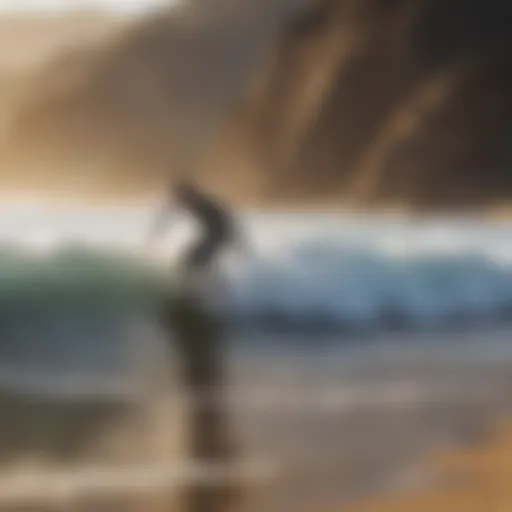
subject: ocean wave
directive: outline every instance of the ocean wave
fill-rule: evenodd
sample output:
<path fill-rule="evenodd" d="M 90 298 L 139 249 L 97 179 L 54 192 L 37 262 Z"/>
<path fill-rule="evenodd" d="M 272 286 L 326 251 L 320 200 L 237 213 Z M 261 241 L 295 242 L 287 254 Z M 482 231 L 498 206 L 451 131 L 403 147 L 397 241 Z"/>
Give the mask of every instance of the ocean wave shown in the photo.
<path fill-rule="evenodd" d="M 39 364 L 55 370 L 91 369 L 109 372 L 127 363 L 128 343 L 134 333 L 156 308 L 162 296 L 173 288 L 172 275 L 168 272 L 164 279 L 158 267 L 142 259 L 119 252 L 64 245 L 50 254 L 45 254 L 10 245 L 0 248 L 0 360 L 8 364 Z"/>
<path fill-rule="evenodd" d="M 304 259 L 293 251 L 285 264 L 259 264 L 250 269 L 235 284 L 236 301 L 234 308 L 243 318 L 266 318 L 288 325 L 318 325 L 373 329 L 394 324 L 419 328 L 442 326 L 461 319 L 484 320 L 501 316 L 512 308 L 512 268 L 497 263 L 484 255 L 450 256 L 417 256 L 400 260 L 381 254 L 340 249 L 333 254 Z"/>
<path fill-rule="evenodd" d="M 250 214 L 243 216 L 245 228 L 253 245 L 251 254 L 227 256 L 223 275 L 229 288 L 229 301 L 222 300 L 222 312 L 233 323 L 262 328 L 368 331 L 376 333 L 390 328 L 435 329 L 464 323 L 493 322 L 506 318 L 512 310 L 512 248 L 509 228 L 469 221 L 449 222 L 405 222 L 394 219 L 341 217 L 335 215 Z M 162 295 L 174 289 L 176 276 L 169 261 L 147 256 L 148 252 L 137 248 L 136 238 L 143 230 L 148 213 L 114 211 L 101 213 L 77 211 L 68 215 L 53 215 L 53 224 L 46 221 L 46 237 L 34 237 L 30 225 L 40 234 L 43 217 L 39 211 L 23 212 L 24 229 L 18 240 L 14 240 L 12 224 L 0 224 L 0 295 L 0 358 L 46 359 L 67 364 L 71 358 L 82 364 L 102 358 L 112 363 L 118 356 L 127 332 L 147 322 L 154 322 Z M 165 241 L 163 256 L 178 252 L 189 231 L 187 226 Z M 221 303 L 220 297 L 213 291 L 212 301 Z M 75 225 L 81 231 L 70 237 Z M 59 233 L 58 226 L 67 228 L 65 234 Z"/>

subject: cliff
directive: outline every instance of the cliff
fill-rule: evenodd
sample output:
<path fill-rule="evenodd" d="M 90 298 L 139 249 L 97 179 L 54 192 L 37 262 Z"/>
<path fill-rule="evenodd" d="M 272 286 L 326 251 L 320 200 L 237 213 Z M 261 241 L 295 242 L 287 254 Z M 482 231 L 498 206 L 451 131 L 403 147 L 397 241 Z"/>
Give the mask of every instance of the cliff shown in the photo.
<path fill-rule="evenodd" d="M 173 174 L 199 164 L 199 149 L 207 151 L 201 165 L 201 179 L 231 199 L 247 203 L 317 203 L 358 207 L 381 205 L 415 209 L 484 208 L 509 204 L 512 191 L 512 31 L 512 4 L 506 0 L 322 0 L 309 10 L 281 10 L 264 19 L 263 10 L 221 17 L 203 15 L 199 24 L 194 20 L 194 38 L 185 20 L 166 14 L 139 22 L 94 48 L 86 45 L 58 57 L 31 76 L 2 141 L 0 167 L 12 186 L 48 187 L 89 193 L 141 195 L 155 191 Z M 279 20 L 284 31 L 278 39 L 272 20 Z M 250 46 L 264 35 L 268 44 Z M 227 111 L 232 114 L 227 125 L 222 124 Z"/>
<path fill-rule="evenodd" d="M 511 113 L 512 86 L 512 34 L 509 29 L 512 18 L 512 4 L 499 0 L 403 1 L 356 0 L 326 2 L 315 21 L 291 29 L 276 58 L 266 70 L 265 78 L 244 114 L 234 124 L 218 154 L 219 168 L 229 169 L 233 153 L 237 153 L 239 169 L 244 169 L 248 154 L 252 165 L 256 154 L 260 195 L 274 199 L 329 201 L 356 206 L 382 205 L 424 209 L 457 208 L 484 208 L 510 202 L 512 188 Z"/>

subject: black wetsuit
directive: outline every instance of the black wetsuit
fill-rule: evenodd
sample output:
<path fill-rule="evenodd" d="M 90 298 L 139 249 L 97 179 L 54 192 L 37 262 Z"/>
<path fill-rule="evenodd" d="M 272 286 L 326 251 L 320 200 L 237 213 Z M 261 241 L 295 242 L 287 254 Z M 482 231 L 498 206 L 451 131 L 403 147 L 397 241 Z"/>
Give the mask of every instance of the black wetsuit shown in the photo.
<path fill-rule="evenodd" d="M 169 341 L 177 346 L 182 362 L 182 381 L 191 398 L 189 425 L 189 456 L 198 463 L 230 465 L 237 455 L 237 447 L 231 434 L 228 413 L 222 395 L 226 380 L 226 373 L 224 357 L 224 321 L 192 293 L 185 291 L 173 296 L 165 304 L 163 320 L 170 333 Z M 173 192 L 179 206 L 191 214 L 199 222 L 202 232 L 198 240 L 184 255 L 185 274 L 189 277 L 204 269 L 208 270 L 221 250 L 235 239 L 234 221 L 229 211 L 193 186 L 181 184 Z M 196 512 L 234 509 L 240 496 L 240 489 L 231 483 L 214 486 L 192 485 L 183 496 L 186 509 Z"/>
<path fill-rule="evenodd" d="M 193 244 L 184 257 L 184 263 L 187 269 L 196 270 L 208 267 L 213 262 L 220 251 L 229 244 L 234 242 L 235 236 L 235 229 L 233 219 L 230 212 L 216 201 L 190 185 L 183 185 L 177 189 L 176 197 L 180 205 L 189 212 L 199 222 L 202 232 L 197 243 Z"/>

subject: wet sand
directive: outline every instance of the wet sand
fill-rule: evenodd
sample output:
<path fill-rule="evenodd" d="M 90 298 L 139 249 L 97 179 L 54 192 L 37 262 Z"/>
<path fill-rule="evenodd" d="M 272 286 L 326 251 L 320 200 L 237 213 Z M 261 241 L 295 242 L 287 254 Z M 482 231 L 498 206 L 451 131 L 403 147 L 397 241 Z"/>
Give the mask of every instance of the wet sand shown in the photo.
<path fill-rule="evenodd" d="M 239 430 L 245 434 L 243 446 L 251 446 L 255 452 L 270 454 L 278 458 L 283 468 L 282 477 L 258 496 L 260 500 L 250 510 L 292 510 L 296 511 L 331 510 L 375 494 L 428 486 L 435 477 L 424 464 L 425 456 L 453 446 L 470 445 L 485 437 L 490 423 L 508 413 L 512 405 L 512 371 L 508 332 L 476 332 L 431 336 L 432 340 L 404 336 L 391 342 L 384 340 L 363 347 L 360 343 L 334 353 L 317 349 L 315 355 L 304 354 L 295 358 L 275 356 L 272 361 L 267 361 L 259 379 L 255 369 L 253 379 L 274 390 L 272 406 L 265 415 L 264 408 L 254 408 L 253 413 L 244 415 Z M 282 395 L 306 397 L 302 408 L 279 405 Z M 342 400 L 315 402 L 314 397 L 331 397 L 333 390 Z"/>
<path fill-rule="evenodd" d="M 484 512 L 491 510 L 502 511 L 512 510 L 512 489 L 510 485 L 510 475 L 512 471 L 512 424 L 508 422 L 497 427 L 487 439 L 468 448 L 440 454 L 430 460 L 428 466 L 435 477 L 431 485 L 423 490 L 403 492 L 390 497 L 375 498 L 359 505 L 347 508 L 347 512 Z"/>
<path fill-rule="evenodd" d="M 340 510 L 376 496 L 400 493 L 426 492 L 439 483 L 439 474 L 427 463 L 429 456 L 457 447 L 472 446 L 486 440 L 491 422 L 509 414 L 512 408 L 512 362 L 509 330 L 461 332 L 426 337 L 402 335 L 374 341 L 362 340 L 336 348 L 326 340 L 317 339 L 313 350 L 297 348 L 304 345 L 281 336 L 250 353 L 233 355 L 231 366 L 231 409 L 235 419 L 235 436 L 244 458 L 270 460 L 276 467 L 276 478 L 267 484 L 247 490 L 245 504 L 240 510 L 253 512 Z M 0 454 L 6 471 L 22 459 L 28 467 L 36 458 L 45 467 L 77 467 L 90 461 L 116 463 L 129 461 L 148 460 L 140 424 L 153 405 L 167 411 L 164 430 L 172 438 L 179 423 L 171 398 L 163 396 L 151 405 L 116 403 L 61 401 L 57 405 L 48 399 L 19 397 L 12 394 L 0 395 L 4 420 L 0 435 Z M 162 493 L 154 492 L 130 496 L 130 504 L 114 508 L 114 496 L 92 510 L 155 511 L 162 508 Z M 106 449 L 105 438 L 118 442 L 117 452 Z M 149 494 L 156 503 L 150 506 L 147 501 Z M 175 460 L 182 460 L 178 449 Z M 11 504 L 7 510 L 17 510 Z M 168 460 L 174 459 L 170 450 Z"/>

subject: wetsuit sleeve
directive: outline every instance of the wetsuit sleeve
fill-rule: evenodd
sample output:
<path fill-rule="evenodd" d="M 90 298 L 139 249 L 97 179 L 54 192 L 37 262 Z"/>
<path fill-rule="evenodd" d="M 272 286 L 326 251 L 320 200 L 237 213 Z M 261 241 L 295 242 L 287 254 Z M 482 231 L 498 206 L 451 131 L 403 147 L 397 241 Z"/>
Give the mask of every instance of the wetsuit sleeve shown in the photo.
<path fill-rule="evenodd" d="M 170 198 L 168 194 L 163 203 L 157 212 L 149 228 L 149 232 L 148 237 L 150 241 L 154 241 L 154 240 L 163 236 L 171 218 Z"/>

